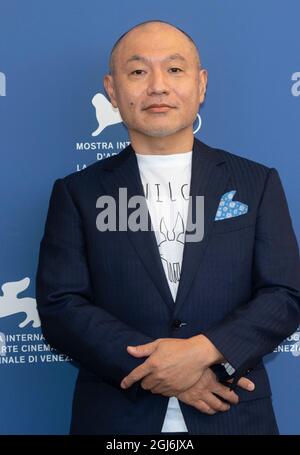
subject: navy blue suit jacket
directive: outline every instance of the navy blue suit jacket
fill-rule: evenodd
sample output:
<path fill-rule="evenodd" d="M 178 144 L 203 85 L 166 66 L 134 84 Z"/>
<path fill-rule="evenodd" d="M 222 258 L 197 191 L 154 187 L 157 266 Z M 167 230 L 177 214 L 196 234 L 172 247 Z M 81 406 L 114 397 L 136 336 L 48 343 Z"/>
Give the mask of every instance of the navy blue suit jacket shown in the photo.
<path fill-rule="evenodd" d="M 101 232 L 96 228 L 96 218 L 99 213 L 95 200 L 102 195 L 111 195 L 118 201 L 118 188 L 127 187 L 128 196 L 144 195 L 134 151 L 130 145 L 118 155 L 96 163 L 81 172 L 56 180 L 52 191 L 44 235 L 41 242 L 37 279 L 37 302 L 44 335 L 52 346 L 72 357 L 80 366 L 74 394 L 71 433 L 100 434 L 160 434 L 169 398 L 142 389 L 139 382 L 126 391 L 120 388 L 121 379 L 145 360 L 132 357 L 126 352 L 126 346 L 142 344 L 164 337 L 187 338 L 202 333 L 208 337 L 236 370 L 236 378 L 244 374 L 256 383 L 256 389 L 252 392 L 237 389 L 241 401 L 227 412 L 218 413 L 212 416 L 201 413 L 193 407 L 180 402 L 181 409 L 190 434 L 274 434 L 277 429 L 271 402 L 271 391 L 262 358 L 298 328 L 300 315 L 300 278 L 298 249 L 283 189 L 276 170 L 222 150 L 211 148 L 195 139 L 192 158 L 191 196 L 204 195 L 205 216 L 204 237 L 202 241 L 185 243 L 180 283 L 175 304 L 170 293 L 153 231 Z M 229 190 L 237 190 L 234 199 L 247 204 L 249 209 L 247 214 L 215 222 L 216 212 L 221 196 Z"/>

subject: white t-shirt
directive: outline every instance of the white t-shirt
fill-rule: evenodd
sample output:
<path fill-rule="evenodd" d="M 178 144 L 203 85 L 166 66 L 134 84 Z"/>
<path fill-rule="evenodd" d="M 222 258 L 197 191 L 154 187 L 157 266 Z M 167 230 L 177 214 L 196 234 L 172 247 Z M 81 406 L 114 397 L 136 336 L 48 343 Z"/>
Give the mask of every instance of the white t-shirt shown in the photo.
<path fill-rule="evenodd" d="M 191 174 L 192 151 L 188 152 L 169 155 L 148 155 L 136 154 L 141 178 L 147 203 L 161 258 L 172 296 L 175 301 L 180 278 L 189 198 Z M 170 397 L 166 414 L 161 432 L 181 432 L 188 431 L 176 397 Z"/>

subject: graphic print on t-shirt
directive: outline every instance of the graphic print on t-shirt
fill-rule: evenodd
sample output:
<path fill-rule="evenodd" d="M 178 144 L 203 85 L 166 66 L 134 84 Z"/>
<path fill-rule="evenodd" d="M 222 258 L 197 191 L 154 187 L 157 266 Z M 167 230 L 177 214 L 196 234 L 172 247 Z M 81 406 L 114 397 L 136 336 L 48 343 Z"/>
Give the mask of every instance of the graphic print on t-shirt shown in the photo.
<path fill-rule="evenodd" d="M 181 268 L 185 239 L 185 229 L 189 197 L 189 183 L 186 182 L 186 175 L 179 173 L 174 173 L 175 175 L 168 176 L 164 175 L 165 179 L 158 182 L 149 178 L 153 175 L 143 176 L 143 183 L 145 196 L 149 210 L 153 228 L 156 238 L 158 248 L 164 270 L 172 296 L 175 302 L 181 272 Z"/>
<path fill-rule="evenodd" d="M 183 256 L 185 225 L 182 216 L 178 211 L 175 225 L 170 229 L 168 229 L 164 217 L 162 217 L 159 224 L 160 228 L 160 234 L 163 240 L 158 243 L 158 246 L 160 251 L 160 255 L 164 268 L 166 276 L 170 282 L 175 283 L 179 282 L 180 278 L 181 270 L 181 266 L 179 256 Z M 176 242 L 176 246 L 174 248 L 174 242 Z M 178 254 L 174 255 L 175 250 Z"/>

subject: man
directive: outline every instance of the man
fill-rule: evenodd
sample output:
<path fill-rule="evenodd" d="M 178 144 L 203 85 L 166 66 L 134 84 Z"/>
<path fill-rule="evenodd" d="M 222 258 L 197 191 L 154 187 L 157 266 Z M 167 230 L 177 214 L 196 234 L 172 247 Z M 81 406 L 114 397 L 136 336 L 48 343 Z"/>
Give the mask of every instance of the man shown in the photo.
<path fill-rule="evenodd" d="M 171 433 L 208 434 L 278 434 L 271 402 L 271 391 L 262 358 L 297 328 L 300 316 L 300 281 L 298 249 L 284 193 L 276 170 L 221 150 L 210 148 L 193 137 L 193 123 L 206 92 L 207 71 L 202 68 L 197 48 L 191 38 L 178 28 L 161 21 L 151 21 L 134 26 L 118 40 L 111 53 L 110 74 L 105 76 L 104 84 L 113 106 L 118 107 L 129 132 L 131 145 L 119 154 L 55 182 L 51 197 L 45 231 L 41 244 L 37 281 L 37 299 L 44 335 L 52 345 L 78 362 L 80 367 L 74 395 L 71 434 L 148 434 Z M 137 196 L 145 201 L 152 229 L 132 229 L 133 206 L 128 202 L 126 217 L 123 206 L 125 189 L 126 202 Z M 105 226 L 110 213 L 105 211 L 111 203 L 116 212 Z M 204 197 L 204 218 L 201 202 Z"/>

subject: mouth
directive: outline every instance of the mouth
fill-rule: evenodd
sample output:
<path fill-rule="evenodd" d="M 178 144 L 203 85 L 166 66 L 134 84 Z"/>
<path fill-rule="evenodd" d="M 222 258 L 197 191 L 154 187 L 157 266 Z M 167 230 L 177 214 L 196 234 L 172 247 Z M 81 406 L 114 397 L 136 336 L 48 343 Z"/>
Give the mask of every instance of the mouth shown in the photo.
<path fill-rule="evenodd" d="M 166 112 L 174 108 L 175 107 L 165 104 L 152 104 L 148 106 L 144 109 L 144 110 L 152 112 L 156 112 L 158 113 L 162 112 Z"/>

